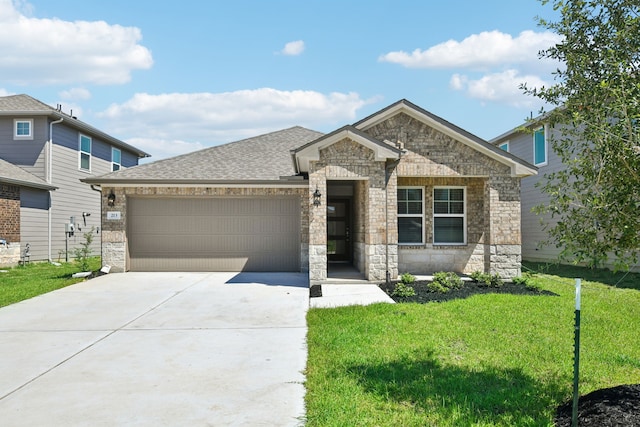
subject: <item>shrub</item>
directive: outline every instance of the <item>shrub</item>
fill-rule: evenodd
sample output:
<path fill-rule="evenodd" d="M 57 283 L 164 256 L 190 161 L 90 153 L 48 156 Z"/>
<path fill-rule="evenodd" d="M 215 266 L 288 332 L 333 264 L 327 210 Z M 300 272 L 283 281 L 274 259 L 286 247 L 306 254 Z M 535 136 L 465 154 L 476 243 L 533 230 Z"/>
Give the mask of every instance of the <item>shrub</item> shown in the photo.
<path fill-rule="evenodd" d="M 524 285 L 526 286 L 528 282 L 528 278 L 524 275 L 522 276 L 514 277 L 512 280 L 514 284 L 520 285 Z"/>
<path fill-rule="evenodd" d="M 473 280 L 481 286 L 485 286 L 497 288 L 502 287 L 504 283 L 503 280 L 498 273 L 493 275 L 485 273 L 478 271 L 474 271 L 470 276 Z"/>
<path fill-rule="evenodd" d="M 74 249 L 74 253 L 76 258 L 75 260 L 78 265 L 82 271 L 90 271 L 90 264 L 89 260 L 91 257 L 91 250 L 90 246 L 93 241 L 93 235 L 94 229 L 92 226 L 91 231 L 83 234 L 84 238 L 84 241 L 80 243 L 81 247 Z"/>
<path fill-rule="evenodd" d="M 452 289 L 460 289 L 463 285 L 463 281 L 459 276 L 452 272 L 438 272 L 434 274 L 433 281 L 427 285 L 430 290 L 436 292 L 447 292 Z"/>
<path fill-rule="evenodd" d="M 416 277 L 409 273 L 405 273 L 401 275 L 401 282 L 406 285 L 410 285 L 416 282 Z"/>
<path fill-rule="evenodd" d="M 431 292 L 446 293 L 450 290 L 449 288 L 445 286 L 440 282 L 434 280 L 434 281 L 428 283 L 426 286 Z"/>
<path fill-rule="evenodd" d="M 391 296 L 395 296 L 403 298 L 411 297 L 416 295 L 414 288 L 401 281 L 396 284 Z"/>

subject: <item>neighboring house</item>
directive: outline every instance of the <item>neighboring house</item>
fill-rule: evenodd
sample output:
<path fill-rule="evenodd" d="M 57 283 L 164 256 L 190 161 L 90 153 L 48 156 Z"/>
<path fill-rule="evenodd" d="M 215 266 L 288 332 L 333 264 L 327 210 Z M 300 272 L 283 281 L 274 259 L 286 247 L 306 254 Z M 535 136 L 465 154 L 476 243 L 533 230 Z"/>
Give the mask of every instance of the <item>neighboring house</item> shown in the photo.
<path fill-rule="evenodd" d="M 4 161 L 0 170 L 0 186 L 13 195 L 6 196 L 5 200 L 12 198 L 10 211 L 1 210 L 0 223 L 15 222 L 16 193 L 19 201 L 19 224 L 12 229 L 0 229 L 0 239 L 23 246 L 30 244 L 31 261 L 65 259 L 64 251 L 67 247 L 71 253 L 84 239 L 83 234 L 94 228 L 95 236 L 93 250 L 96 255 L 100 254 L 100 226 L 101 198 L 99 192 L 80 182 L 80 179 L 104 174 L 116 170 L 137 165 L 138 159 L 149 155 L 61 111 L 61 107 L 53 108 L 27 95 L 0 96 L 0 159 Z M 71 237 L 66 232 L 69 223 L 74 225 L 75 232 Z"/>
<path fill-rule="evenodd" d="M 523 159 L 530 162 L 540 169 L 538 175 L 523 179 L 521 193 L 522 201 L 521 205 L 522 227 L 522 259 L 530 261 L 557 262 L 561 250 L 553 245 L 542 245 L 541 243 L 548 239 L 547 232 L 543 229 L 542 218 L 531 211 L 535 206 L 548 203 L 549 197 L 536 185 L 543 180 L 545 175 L 564 168 L 562 161 L 548 145 L 553 132 L 558 132 L 554 128 L 545 124 L 540 118 L 510 130 L 490 141 L 494 145 Z M 550 219 L 545 215 L 544 220 L 549 223 Z"/>
<path fill-rule="evenodd" d="M 40 199 L 48 200 L 50 196 L 50 191 L 56 190 L 54 186 L 48 184 L 43 180 L 15 165 L 0 159 L 0 267 L 12 266 L 18 264 L 21 259 L 30 261 L 30 256 L 25 258 L 26 253 L 30 255 L 30 250 L 26 247 L 22 249 L 20 244 L 21 240 L 21 204 L 24 203 L 25 207 L 30 207 L 29 194 L 38 194 Z"/>
<path fill-rule="evenodd" d="M 299 126 L 96 177 L 87 177 L 82 181 L 102 187 L 103 200 L 102 223 L 103 263 L 110 265 L 112 271 L 308 271 L 311 283 L 323 281 L 336 262 L 352 264 L 365 279 L 378 281 L 397 277 L 399 273 L 425 274 L 440 271 L 468 273 L 478 270 L 513 277 L 520 274 L 520 179 L 535 174 L 537 168 L 403 99 L 358 122 L 325 135 Z"/>

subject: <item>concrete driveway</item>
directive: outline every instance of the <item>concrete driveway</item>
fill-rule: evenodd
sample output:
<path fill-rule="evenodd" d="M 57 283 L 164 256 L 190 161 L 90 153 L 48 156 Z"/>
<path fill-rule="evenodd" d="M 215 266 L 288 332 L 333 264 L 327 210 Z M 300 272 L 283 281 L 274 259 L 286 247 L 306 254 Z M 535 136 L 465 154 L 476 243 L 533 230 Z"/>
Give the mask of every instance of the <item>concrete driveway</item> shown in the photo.
<path fill-rule="evenodd" d="M 293 273 L 127 273 L 103 276 L 0 309 L 0 425 L 5 426 L 292 426 L 301 425 L 304 414 L 304 371 L 306 363 L 306 312 L 308 308 L 308 275 Z"/>

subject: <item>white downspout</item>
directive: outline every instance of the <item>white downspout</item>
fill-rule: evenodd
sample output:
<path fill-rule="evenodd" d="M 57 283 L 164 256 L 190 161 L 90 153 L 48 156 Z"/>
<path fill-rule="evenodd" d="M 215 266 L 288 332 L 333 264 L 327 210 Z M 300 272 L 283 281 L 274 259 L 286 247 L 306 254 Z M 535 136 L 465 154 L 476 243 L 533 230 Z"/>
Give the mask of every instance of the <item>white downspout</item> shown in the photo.
<path fill-rule="evenodd" d="M 63 122 L 64 118 L 60 118 L 59 120 L 50 122 L 49 131 L 49 139 L 47 143 L 47 152 L 48 158 L 46 163 L 47 167 L 46 182 L 51 185 L 52 183 L 53 152 L 53 125 L 58 124 Z M 49 198 L 50 196 L 48 211 L 48 259 L 51 264 L 52 260 L 52 196 L 50 189 L 49 192 Z"/>

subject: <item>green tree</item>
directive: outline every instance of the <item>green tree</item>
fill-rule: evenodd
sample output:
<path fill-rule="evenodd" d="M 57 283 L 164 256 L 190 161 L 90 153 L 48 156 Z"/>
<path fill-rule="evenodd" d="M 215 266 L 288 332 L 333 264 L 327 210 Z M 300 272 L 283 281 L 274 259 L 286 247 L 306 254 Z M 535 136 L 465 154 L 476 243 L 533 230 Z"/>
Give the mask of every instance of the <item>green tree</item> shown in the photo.
<path fill-rule="evenodd" d="M 561 257 L 596 267 L 609 260 L 619 269 L 626 269 L 637 262 L 640 249 L 640 102 L 640 2 L 636 0 L 540 0 L 544 4 L 550 3 L 559 14 L 557 22 L 538 18 L 539 25 L 562 35 L 562 41 L 540 53 L 540 57 L 558 60 L 562 65 L 554 74 L 555 81 L 550 87 L 532 88 L 523 87 L 524 91 L 541 99 L 554 108 L 545 114 L 544 121 L 555 129 L 556 136 L 550 138 L 550 144 L 567 168 L 548 174 L 540 186 L 550 197 L 549 204 L 536 207 L 538 213 L 547 213 L 557 220 L 547 223 L 550 243 L 562 248 Z"/>

